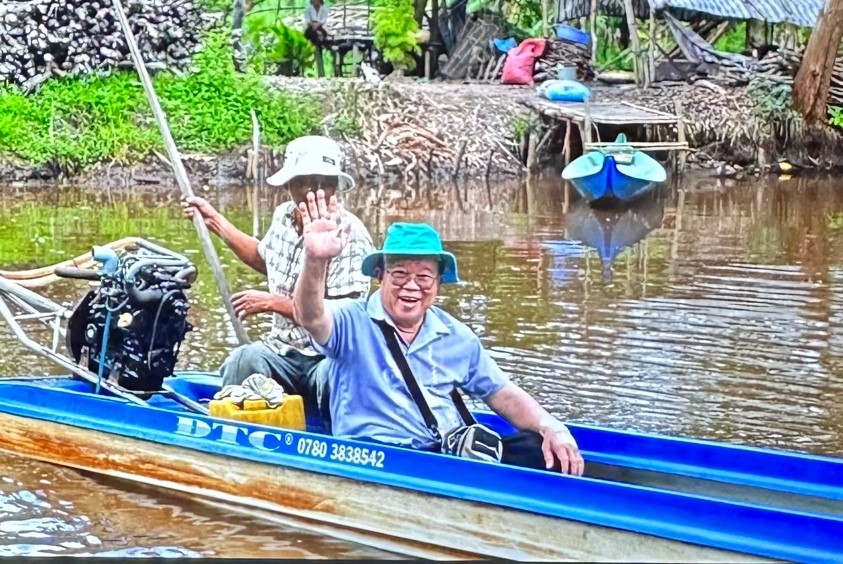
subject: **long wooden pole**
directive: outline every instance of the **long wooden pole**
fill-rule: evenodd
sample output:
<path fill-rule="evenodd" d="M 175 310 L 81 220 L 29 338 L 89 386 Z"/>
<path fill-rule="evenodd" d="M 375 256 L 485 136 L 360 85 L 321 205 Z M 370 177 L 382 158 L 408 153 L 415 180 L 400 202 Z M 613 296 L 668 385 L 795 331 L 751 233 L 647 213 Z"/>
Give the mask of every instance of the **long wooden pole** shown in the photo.
<path fill-rule="evenodd" d="M 178 150 L 170 132 L 165 115 L 160 105 L 123 9 L 120 0 L 113 0 L 114 9 L 125 36 L 137 71 L 163 137 L 170 161 L 183 196 L 185 198 L 194 196 L 192 188 Z M 199 235 L 206 259 L 209 263 L 238 341 L 242 344 L 249 342 L 245 329 L 233 309 L 231 301 L 231 292 L 221 266 L 219 258 L 213 245 L 206 225 L 201 215 L 197 213 L 193 216 L 194 225 Z"/>

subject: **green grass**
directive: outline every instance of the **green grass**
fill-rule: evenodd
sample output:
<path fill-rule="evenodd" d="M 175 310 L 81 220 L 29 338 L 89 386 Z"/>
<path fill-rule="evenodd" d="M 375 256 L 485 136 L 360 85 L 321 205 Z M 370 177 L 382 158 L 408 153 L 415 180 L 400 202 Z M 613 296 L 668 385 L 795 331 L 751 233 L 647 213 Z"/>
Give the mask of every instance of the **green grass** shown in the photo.
<path fill-rule="evenodd" d="M 13 88 L 0 88 L 0 156 L 15 158 L 33 165 L 49 165 L 71 174 L 98 162 L 130 162 L 164 146 L 151 110 L 135 72 L 119 72 L 107 77 L 92 76 L 83 78 L 49 80 L 37 93 L 28 96 Z M 212 31 L 205 39 L 203 50 L 193 59 L 198 71 L 185 77 L 164 73 L 155 76 L 154 85 L 176 143 L 182 151 L 209 152 L 231 151 L 250 142 L 252 127 L 249 109 L 254 109 L 259 119 L 264 143 L 271 146 L 282 145 L 294 138 L 315 131 L 320 118 L 320 108 L 315 101 L 283 92 L 271 92 L 263 85 L 259 76 L 251 72 L 240 74 L 234 71 L 227 34 Z"/>

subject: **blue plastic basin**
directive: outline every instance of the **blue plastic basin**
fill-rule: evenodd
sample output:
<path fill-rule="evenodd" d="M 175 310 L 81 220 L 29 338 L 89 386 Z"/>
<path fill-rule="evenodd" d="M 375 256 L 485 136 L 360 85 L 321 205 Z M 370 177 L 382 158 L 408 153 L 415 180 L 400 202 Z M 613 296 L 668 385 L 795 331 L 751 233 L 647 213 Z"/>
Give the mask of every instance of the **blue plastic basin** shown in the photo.
<path fill-rule="evenodd" d="M 556 27 L 556 34 L 558 38 L 572 42 L 587 45 L 590 41 L 590 34 L 567 24 L 558 24 Z"/>

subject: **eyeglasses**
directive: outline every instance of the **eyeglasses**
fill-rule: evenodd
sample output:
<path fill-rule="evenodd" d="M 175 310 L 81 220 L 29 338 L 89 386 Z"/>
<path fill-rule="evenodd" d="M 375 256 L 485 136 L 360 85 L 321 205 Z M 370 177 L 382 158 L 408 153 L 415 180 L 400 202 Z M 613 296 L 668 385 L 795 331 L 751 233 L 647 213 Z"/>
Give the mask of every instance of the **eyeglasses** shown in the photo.
<path fill-rule="evenodd" d="M 387 270 L 387 273 L 390 274 L 392 282 L 394 282 L 397 286 L 402 287 L 408 284 L 411 280 L 415 280 L 418 287 L 422 290 L 429 290 L 433 287 L 437 280 L 437 277 L 424 274 L 411 274 L 402 270 Z"/>
<path fill-rule="evenodd" d="M 328 177 L 316 175 L 306 177 L 300 177 L 292 179 L 289 183 L 290 189 L 297 190 L 306 189 L 315 193 L 320 189 L 329 189 L 338 190 L 339 182 L 336 177 Z"/>

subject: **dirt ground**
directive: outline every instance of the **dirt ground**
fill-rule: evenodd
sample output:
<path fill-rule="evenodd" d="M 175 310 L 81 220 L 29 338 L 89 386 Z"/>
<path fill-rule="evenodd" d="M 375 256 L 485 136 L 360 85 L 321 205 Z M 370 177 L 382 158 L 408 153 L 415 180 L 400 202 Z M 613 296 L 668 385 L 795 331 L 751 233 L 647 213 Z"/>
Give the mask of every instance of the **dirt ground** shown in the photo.
<path fill-rule="evenodd" d="M 268 86 L 323 98 L 322 132 L 339 140 L 347 152 L 347 170 L 362 181 L 377 184 L 470 179 L 497 180 L 524 176 L 527 171 L 527 137 L 543 138 L 553 123 L 520 103 L 526 98 L 538 96 L 534 87 L 459 81 L 425 81 L 389 77 L 377 86 L 360 79 L 315 79 L 267 77 Z M 692 167 L 724 171 L 759 168 L 786 161 L 798 167 L 823 168 L 843 165 L 843 146 L 839 135 L 827 127 L 807 128 L 795 123 L 766 124 L 759 120 L 754 105 L 744 88 L 725 88 L 703 81 L 696 84 L 664 85 L 642 90 L 630 85 L 589 84 L 594 102 L 623 101 L 673 114 L 677 107 L 684 118 Z M 130 166 L 102 163 L 75 177 L 65 178 L 50 168 L 0 162 L 0 184 L 65 183 L 115 186 L 173 184 L 173 175 L 167 163 L 156 155 Z M 193 183 L 212 184 L 240 183 L 248 178 L 248 145 L 223 155 L 182 155 Z M 560 172 L 561 133 L 553 132 L 540 147 L 537 168 Z M 270 173 L 282 164 L 282 150 L 264 148 L 261 153 L 260 174 Z M 630 140 L 656 140 L 675 139 L 675 132 L 639 128 L 630 132 Z"/>

